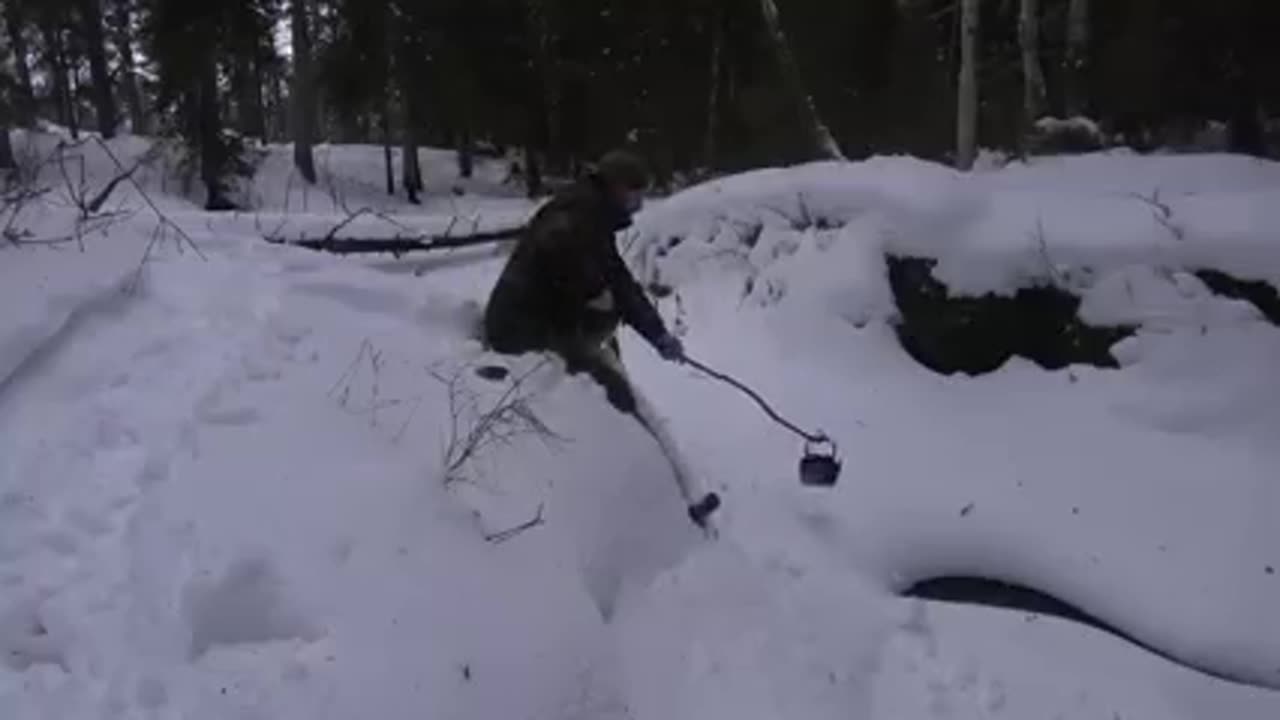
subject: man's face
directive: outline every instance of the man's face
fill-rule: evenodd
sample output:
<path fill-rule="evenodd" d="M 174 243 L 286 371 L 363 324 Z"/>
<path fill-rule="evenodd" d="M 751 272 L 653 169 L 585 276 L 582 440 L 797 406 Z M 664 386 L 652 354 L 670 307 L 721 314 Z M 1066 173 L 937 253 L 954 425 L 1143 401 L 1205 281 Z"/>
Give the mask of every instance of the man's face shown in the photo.
<path fill-rule="evenodd" d="M 614 189 L 615 197 L 619 205 L 629 213 L 633 214 L 637 212 L 642 208 L 644 201 L 644 197 L 643 190 L 630 188 L 623 185 L 617 185 Z"/>

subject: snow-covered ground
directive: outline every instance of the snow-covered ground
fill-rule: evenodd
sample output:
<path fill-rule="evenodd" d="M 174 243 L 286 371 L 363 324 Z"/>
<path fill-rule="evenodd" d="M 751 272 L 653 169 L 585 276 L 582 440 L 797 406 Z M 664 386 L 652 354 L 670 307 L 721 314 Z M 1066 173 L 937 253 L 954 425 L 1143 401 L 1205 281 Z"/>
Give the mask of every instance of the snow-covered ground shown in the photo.
<path fill-rule="evenodd" d="M 667 465 L 649 437 L 606 406 L 601 389 L 533 356 L 510 361 L 520 385 L 482 381 L 468 367 L 490 361 L 472 337 L 480 306 L 502 262 L 492 247 L 421 258 L 343 258 L 262 242 L 262 235 L 322 231 L 369 206 L 353 236 L 399 225 L 426 233 L 461 221 L 498 228 L 530 212 L 490 167 L 459 196 L 450 192 L 451 157 L 423 153 L 434 197 L 419 208 L 382 198 L 378 148 L 333 148 L 319 166 L 342 193 L 288 188 L 288 149 L 272 148 L 255 180 L 256 211 L 207 216 L 144 173 L 151 198 L 191 239 L 153 235 L 157 216 L 127 185 L 110 204 L 138 210 L 83 242 L 0 249 L 0 718 L 875 718 L 1280 718 L 1280 651 L 1280 634 L 1268 611 L 1280 605 L 1280 489 L 1276 485 L 1280 332 L 1248 304 L 1212 296 L 1184 267 L 1217 267 L 1245 278 L 1279 279 L 1280 166 L 1226 157 L 1135 157 L 1119 154 L 1048 160 L 965 176 L 905 157 L 749 173 L 656 202 L 621 239 L 640 273 L 676 288 L 660 305 L 693 356 L 751 383 L 788 415 L 837 439 L 846 466 L 839 487 L 804 489 L 795 480 L 800 447 L 731 389 L 659 359 L 630 332 L 622 350 L 636 381 L 669 422 L 692 466 L 726 499 L 718 541 L 705 542 L 686 521 Z M 1003 291 L 1045 274 L 1076 286 L 1090 319 L 1141 323 L 1143 329 L 1116 349 L 1122 368 L 1045 371 L 1017 359 L 992 375 L 941 377 L 917 365 L 896 342 L 884 252 L 939 257 L 938 274 L 958 290 Z M 916 579 L 975 574 L 1027 584 L 1079 606 L 1172 658 L 1263 687 L 1214 680 L 1098 630 L 1049 617 L 896 598 Z M 69 212 L 46 201 L 20 218 L 41 239 L 70 232 Z M 82 147 L 92 187 L 113 175 L 105 153 Z M 111 145 L 128 163 L 146 144 L 124 139 Z M 492 407 L 509 409 L 478 435 L 476 418 Z M 455 462 L 477 439 L 492 440 L 467 462 Z"/>

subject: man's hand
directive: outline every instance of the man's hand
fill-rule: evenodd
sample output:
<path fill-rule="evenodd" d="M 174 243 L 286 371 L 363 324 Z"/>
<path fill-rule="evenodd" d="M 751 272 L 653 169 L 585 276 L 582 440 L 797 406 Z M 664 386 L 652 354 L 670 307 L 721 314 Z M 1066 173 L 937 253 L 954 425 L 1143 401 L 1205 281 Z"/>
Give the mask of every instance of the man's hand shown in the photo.
<path fill-rule="evenodd" d="M 684 357 L 684 349 L 681 340 L 668 332 L 656 343 L 659 354 L 668 361 L 683 361 Z"/>

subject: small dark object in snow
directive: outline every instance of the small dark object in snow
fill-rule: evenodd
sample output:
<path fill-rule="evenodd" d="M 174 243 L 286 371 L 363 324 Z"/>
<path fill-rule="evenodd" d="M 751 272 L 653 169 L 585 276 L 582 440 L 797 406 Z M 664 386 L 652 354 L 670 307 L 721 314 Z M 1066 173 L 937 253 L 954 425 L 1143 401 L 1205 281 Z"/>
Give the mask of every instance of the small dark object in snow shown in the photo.
<path fill-rule="evenodd" d="M 960 514 L 961 517 L 966 517 L 971 514 L 975 507 L 975 503 L 969 503 L 961 509 Z"/>
<path fill-rule="evenodd" d="M 1077 507 L 1073 507 L 1072 510 L 1072 514 L 1075 515 L 1079 515 L 1081 510 Z"/>
<path fill-rule="evenodd" d="M 697 503 L 689 507 L 688 511 L 690 518 L 695 524 L 701 528 L 705 528 L 707 519 L 720 507 L 721 502 L 718 494 L 712 492 L 707 494 Z"/>
<path fill-rule="evenodd" d="M 799 464 L 799 478 L 802 485 L 824 487 L 834 486 L 838 479 L 842 466 L 835 443 L 822 432 L 812 433 L 803 430 L 777 413 L 759 394 L 743 383 L 700 362 L 685 355 L 683 362 L 719 381 L 729 384 L 750 397 L 774 422 L 805 440 L 805 452 Z M 814 446 L 827 446 L 829 450 L 822 452 L 815 451 Z"/>
<path fill-rule="evenodd" d="M 1275 568 L 1272 566 L 1267 566 L 1265 569 L 1265 573 L 1269 575 L 1274 575 L 1275 573 Z"/>
<path fill-rule="evenodd" d="M 810 444 L 806 442 L 805 453 L 799 464 L 800 481 L 804 486 L 819 487 L 833 487 L 837 481 L 842 468 L 842 462 L 837 458 L 834 443 L 828 453 L 815 452 Z"/>
<path fill-rule="evenodd" d="M 493 381 L 501 381 L 507 378 L 510 374 L 508 369 L 504 367 L 496 365 L 490 365 L 486 366 L 482 366 L 476 369 L 476 374 L 483 379 Z"/>
<path fill-rule="evenodd" d="M 462 668 L 462 673 L 465 680 L 469 681 L 472 679 L 472 675 L 471 666 L 468 664 L 464 664 Z"/>

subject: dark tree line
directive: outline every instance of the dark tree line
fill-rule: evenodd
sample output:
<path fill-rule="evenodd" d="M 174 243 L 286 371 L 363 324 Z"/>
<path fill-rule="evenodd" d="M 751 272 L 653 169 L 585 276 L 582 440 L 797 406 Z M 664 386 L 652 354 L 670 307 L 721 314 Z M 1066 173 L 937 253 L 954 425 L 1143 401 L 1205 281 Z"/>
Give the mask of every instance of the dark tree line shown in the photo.
<path fill-rule="evenodd" d="M 369 142 L 385 147 L 388 189 L 416 200 L 423 187 L 416 149 L 424 145 L 456 147 L 460 175 L 469 175 L 477 153 L 516 149 L 531 193 L 539 193 L 544 175 L 569 175 L 606 148 L 629 141 L 648 155 L 661 180 L 775 163 L 903 152 L 966 164 L 965 144 L 1018 149 L 1034 116 L 1086 114 L 1134 142 L 1219 120 L 1228 123 L 1234 148 L 1261 154 L 1265 117 L 1280 114 L 1280 3 L 1273 0 L 732 0 L 594 0 L 0 0 L 4 65 L 0 73 L 0 126 L 10 128 L 48 119 L 79 133 L 159 133 L 183 137 L 198 160 L 211 207 L 228 207 L 223 188 L 244 141 L 294 142 L 299 175 L 315 182 L 314 142 Z"/>

